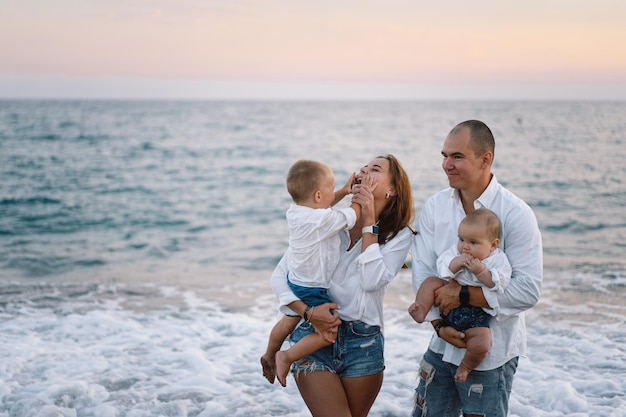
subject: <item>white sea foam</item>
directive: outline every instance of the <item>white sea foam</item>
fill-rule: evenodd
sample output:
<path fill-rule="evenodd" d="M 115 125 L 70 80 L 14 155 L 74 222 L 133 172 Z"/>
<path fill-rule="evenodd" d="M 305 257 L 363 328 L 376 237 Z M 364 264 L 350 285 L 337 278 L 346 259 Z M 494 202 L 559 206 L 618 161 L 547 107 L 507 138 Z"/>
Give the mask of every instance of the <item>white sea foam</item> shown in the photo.
<path fill-rule="evenodd" d="M 194 293 L 167 287 L 161 295 L 172 302 L 139 310 L 122 308 L 120 302 L 62 300 L 53 307 L 20 304 L 6 307 L 0 325 L 0 416 L 92 416 L 96 417 L 139 416 L 309 416 L 292 378 L 285 389 L 262 378 L 259 360 L 275 317 L 272 295 L 261 295 L 257 304 L 244 311 L 228 311 Z M 564 314 L 572 314 L 549 297 L 529 315 L 529 356 L 521 359 L 511 399 L 510 416 L 626 416 L 626 351 L 623 331 L 625 311 L 607 315 L 588 323 L 577 319 L 546 320 L 559 307 Z M 417 375 L 417 366 L 432 334 L 429 326 L 415 324 L 404 310 L 393 306 L 386 309 L 385 381 L 371 412 L 371 416 L 405 416 L 409 414 Z"/>

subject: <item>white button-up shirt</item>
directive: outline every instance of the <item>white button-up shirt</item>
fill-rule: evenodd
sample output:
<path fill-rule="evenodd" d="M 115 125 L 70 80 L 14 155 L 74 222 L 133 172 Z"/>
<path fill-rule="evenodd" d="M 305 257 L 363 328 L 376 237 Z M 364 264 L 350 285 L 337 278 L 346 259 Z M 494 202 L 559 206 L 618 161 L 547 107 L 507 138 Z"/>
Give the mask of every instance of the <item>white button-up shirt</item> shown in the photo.
<path fill-rule="evenodd" d="M 305 206 L 292 204 L 286 214 L 289 231 L 289 280 L 295 284 L 306 287 L 329 288 L 331 277 L 339 261 L 340 238 L 339 233 L 344 230 L 350 230 L 356 223 L 356 213 L 354 209 L 349 207 L 338 210 L 334 210 L 330 208 L 322 209 L 315 209 Z"/>
<path fill-rule="evenodd" d="M 482 260 L 483 265 L 491 274 L 491 280 L 495 286 L 487 287 L 468 269 L 463 267 L 455 274 L 448 268 L 453 259 L 460 255 L 457 244 L 454 244 L 442 255 L 437 259 L 437 267 L 439 276 L 446 281 L 453 277 L 459 284 L 471 286 L 483 287 L 491 292 L 502 294 L 507 287 L 511 279 L 512 269 L 507 256 L 500 248 L 496 248 L 488 257 Z M 495 316 L 497 312 L 491 308 L 483 308 L 484 311 L 491 315 Z"/>
<path fill-rule="evenodd" d="M 341 307 L 338 311 L 341 319 L 347 321 L 354 321 L 359 320 L 370 325 L 383 326 L 383 300 L 388 284 L 396 277 L 407 257 L 411 245 L 413 233 L 408 227 L 399 231 L 395 237 L 383 245 L 377 243 L 369 245 L 362 253 L 362 238 L 349 250 L 350 238 L 348 231 L 340 232 L 341 244 L 339 252 L 340 256 L 338 265 L 333 274 L 330 283 L 329 294 L 332 300 Z M 289 251 L 287 251 L 273 272 L 270 283 L 274 292 L 279 299 L 280 311 L 286 314 L 295 314 L 286 306 L 297 299 L 287 284 L 288 263 Z"/>
<path fill-rule="evenodd" d="M 499 217 L 501 224 L 500 248 L 506 253 L 512 267 L 512 277 L 509 285 L 502 295 L 484 288 L 483 292 L 490 307 L 499 312 L 491 321 L 492 345 L 486 359 L 475 369 L 488 370 L 497 368 L 512 358 L 526 354 L 526 332 L 524 311 L 534 306 L 538 302 L 543 275 L 543 253 L 541 236 L 535 215 L 530 207 L 522 200 L 500 185 L 494 174 L 485 192 L 473 203 L 476 209 L 483 207 L 490 209 Z M 458 226 L 465 214 L 458 191 L 448 188 L 436 194 L 427 200 L 420 214 L 417 233 L 412 247 L 413 288 L 415 292 L 428 276 L 437 276 L 436 261 L 458 238 Z M 430 343 L 430 350 L 443 355 L 443 361 L 459 365 L 466 350 L 457 348 L 434 335 Z"/>

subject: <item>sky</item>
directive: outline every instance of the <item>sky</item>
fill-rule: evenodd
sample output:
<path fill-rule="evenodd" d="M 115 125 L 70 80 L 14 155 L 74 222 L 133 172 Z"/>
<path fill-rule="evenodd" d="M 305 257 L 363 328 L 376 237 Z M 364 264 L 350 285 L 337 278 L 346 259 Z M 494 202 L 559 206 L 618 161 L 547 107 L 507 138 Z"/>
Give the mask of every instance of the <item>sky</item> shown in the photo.
<path fill-rule="evenodd" d="M 626 0 L 527 0 L 523 1 L 471 0 L 427 1 L 415 0 L 0 0 L 0 98 L 324 99 L 626 99 Z"/>

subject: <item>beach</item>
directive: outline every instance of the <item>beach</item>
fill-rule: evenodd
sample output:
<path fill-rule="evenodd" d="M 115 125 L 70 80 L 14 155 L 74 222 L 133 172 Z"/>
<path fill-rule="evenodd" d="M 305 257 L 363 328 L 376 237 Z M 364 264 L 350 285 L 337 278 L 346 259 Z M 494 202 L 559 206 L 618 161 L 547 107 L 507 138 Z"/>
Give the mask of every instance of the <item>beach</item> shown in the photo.
<path fill-rule="evenodd" d="M 478 117 L 491 127 L 497 140 L 493 171 L 502 184 L 528 202 L 536 214 L 544 241 L 544 281 L 540 303 L 527 312 L 528 354 L 520 360 L 511 396 L 510 415 L 518 417 L 589 416 L 626 416 L 626 307 L 623 301 L 626 294 L 626 169 L 622 161 L 626 139 L 626 102 L 212 102 L 178 101 L 16 101 L 0 102 L 0 416 L 309 416 L 291 376 L 285 389 L 264 379 L 258 362 L 277 314 L 276 299 L 269 286 L 269 276 L 288 245 L 284 214 L 290 201 L 283 180 L 290 163 L 302 157 L 322 160 L 333 168 L 338 185 L 373 156 L 389 152 L 397 155 L 411 177 L 416 215 L 428 197 L 448 185 L 440 166 L 440 146 L 449 129 L 462 120 Z M 385 381 L 370 416 L 409 416 L 420 360 L 432 335 L 432 327 L 415 323 L 405 311 L 413 299 L 410 270 L 405 270 L 390 284 L 385 302 Z"/>

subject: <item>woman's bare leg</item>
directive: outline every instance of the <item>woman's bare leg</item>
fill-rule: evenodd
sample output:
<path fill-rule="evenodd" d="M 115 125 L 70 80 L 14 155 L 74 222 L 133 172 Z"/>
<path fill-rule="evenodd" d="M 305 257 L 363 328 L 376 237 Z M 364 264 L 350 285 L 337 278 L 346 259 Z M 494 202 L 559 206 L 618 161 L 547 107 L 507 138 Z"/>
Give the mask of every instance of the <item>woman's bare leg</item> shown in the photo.
<path fill-rule="evenodd" d="M 294 376 L 300 393 L 313 417 L 354 417 L 351 413 L 346 392 L 341 380 L 338 375 L 328 371 L 314 371 L 312 372 L 301 372 Z"/>
<path fill-rule="evenodd" d="M 383 371 L 376 374 L 368 376 L 355 378 L 341 378 L 347 396 L 348 402 L 352 417 L 366 417 L 368 414 L 381 388 L 383 380 Z"/>

